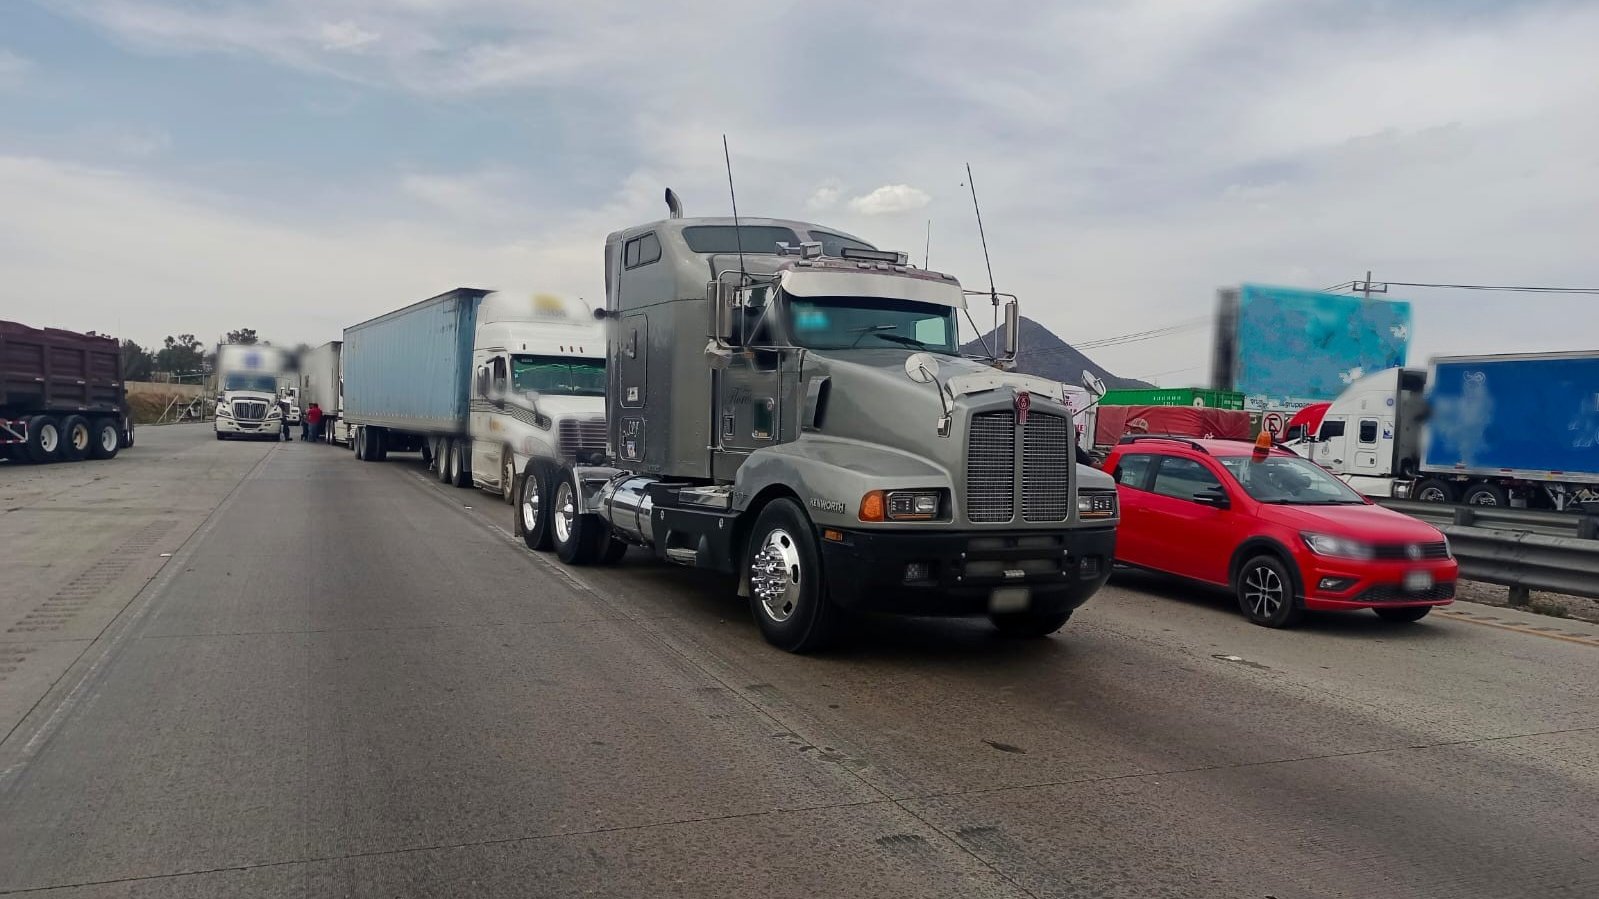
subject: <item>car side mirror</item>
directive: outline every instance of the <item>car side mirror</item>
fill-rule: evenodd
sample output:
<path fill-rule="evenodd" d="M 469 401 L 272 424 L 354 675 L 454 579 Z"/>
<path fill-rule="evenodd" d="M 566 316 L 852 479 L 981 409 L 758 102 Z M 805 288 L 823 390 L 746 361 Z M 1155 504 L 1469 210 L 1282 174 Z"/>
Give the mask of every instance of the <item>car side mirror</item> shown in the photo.
<path fill-rule="evenodd" d="M 1230 507 L 1230 501 L 1225 492 L 1219 489 L 1213 488 L 1195 494 L 1193 500 L 1197 503 L 1219 509 L 1226 509 Z"/>

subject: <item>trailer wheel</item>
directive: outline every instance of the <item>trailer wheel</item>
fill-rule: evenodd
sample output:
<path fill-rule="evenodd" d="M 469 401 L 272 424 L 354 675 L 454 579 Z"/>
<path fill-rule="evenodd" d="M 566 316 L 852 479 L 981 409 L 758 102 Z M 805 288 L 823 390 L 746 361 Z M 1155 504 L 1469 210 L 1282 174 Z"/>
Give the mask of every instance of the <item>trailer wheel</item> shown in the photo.
<path fill-rule="evenodd" d="M 89 453 L 93 440 L 93 435 L 87 419 L 79 415 L 71 415 L 64 419 L 61 426 L 62 439 L 59 457 L 62 461 L 73 462 L 83 460 Z"/>
<path fill-rule="evenodd" d="M 125 449 L 133 447 L 135 440 L 135 425 L 132 419 L 123 415 L 120 428 L 121 432 L 120 436 L 121 444 L 121 448 Z"/>
<path fill-rule="evenodd" d="M 747 549 L 745 569 L 749 577 L 751 610 L 766 641 L 786 651 L 801 653 L 822 649 L 833 641 L 840 612 L 828 598 L 812 524 L 799 505 L 789 498 L 778 498 L 763 508 L 754 526 Z"/>
<path fill-rule="evenodd" d="M 61 448 L 61 428 L 57 420 L 49 416 L 39 415 L 28 420 L 28 437 L 26 445 L 26 453 L 29 460 L 37 465 L 56 461 Z"/>
<path fill-rule="evenodd" d="M 518 484 L 515 522 L 516 530 L 528 548 L 538 551 L 547 551 L 551 545 L 551 513 L 548 492 L 548 481 L 543 467 L 534 459 L 529 464 Z"/>
<path fill-rule="evenodd" d="M 558 557 L 566 564 L 577 566 L 592 564 L 600 559 L 609 535 L 605 523 L 596 516 L 582 513 L 569 468 L 563 470 L 551 490 L 551 537 Z"/>
<path fill-rule="evenodd" d="M 121 446 L 121 437 L 116 420 L 111 418 L 96 418 L 91 425 L 92 439 L 90 450 L 91 457 L 98 460 L 104 460 L 114 458 L 117 454 Z"/>
<path fill-rule="evenodd" d="M 451 473 L 449 483 L 458 488 L 468 488 L 473 486 L 470 464 L 470 440 L 456 440 L 451 442 Z"/>
<path fill-rule="evenodd" d="M 1454 485 L 1447 481 L 1439 479 L 1426 479 L 1417 484 L 1412 495 L 1414 499 L 1423 502 L 1448 504 L 1456 501 L 1456 493 Z"/>
<path fill-rule="evenodd" d="M 1497 507 L 1503 508 L 1509 505 L 1508 492 L 1500 485 L 1489 483 L 1478 483 L 1470 486 L 1463 494 L 1461 500 L 1466 505 Z"/>
<path fill-rule="evenodd" d="M 387 442 L 387 428 L 372 427 L 367 429 L 370 434 L 371 443 L 368 449 L 368 459 L 379 462 L 385 461 L 388 449 Z"/>

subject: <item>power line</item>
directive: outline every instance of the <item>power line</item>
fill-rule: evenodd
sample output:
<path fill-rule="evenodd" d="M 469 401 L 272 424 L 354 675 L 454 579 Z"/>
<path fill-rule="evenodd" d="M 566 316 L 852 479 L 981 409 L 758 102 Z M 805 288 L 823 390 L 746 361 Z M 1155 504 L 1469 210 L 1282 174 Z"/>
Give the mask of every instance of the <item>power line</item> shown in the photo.
<path fill-rule="evenodd" d="M 1446 283 L 1385 281 L 1369 283 L 1393 286 L 1438 289 L 1449 289 L 1567 295 L 1599 295 L 1599 288 L 1586 288 L 1461 284 Z M 1321 292 L 1331 292 L 1341 290 L 1358 290 L 1367 282 L 1356 280 L 1345 282 L 1326 288 Z"/>

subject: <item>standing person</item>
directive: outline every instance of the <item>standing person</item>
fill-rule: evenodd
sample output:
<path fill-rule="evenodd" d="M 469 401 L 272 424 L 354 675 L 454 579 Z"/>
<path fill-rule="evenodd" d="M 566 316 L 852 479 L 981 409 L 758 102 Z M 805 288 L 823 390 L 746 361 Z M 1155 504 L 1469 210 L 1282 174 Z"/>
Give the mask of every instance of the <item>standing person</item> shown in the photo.
<path fill-rule="evenodd" d="M 321 425 L 323 418 L 323 414 L 318 403 L 312 402 L 305 413 L 305 420 L 307 421 L 311 440 L 315 441 L 323 439 Z"/>
<path fill-rule="evenodd" d="M 290 429 L 289 420 L 289 403 L 287 399 L 283 397 L 279 397 L 277 403 L 280 413 L 280 440 L 285 441 L 292 442 L 293 438 Z"/>
<path fill-rule="evenodd" d="M 301 423 L 301 440 L 310 440 L 311 428 L 311 423 L 307 415 L 302 415 Z"/>

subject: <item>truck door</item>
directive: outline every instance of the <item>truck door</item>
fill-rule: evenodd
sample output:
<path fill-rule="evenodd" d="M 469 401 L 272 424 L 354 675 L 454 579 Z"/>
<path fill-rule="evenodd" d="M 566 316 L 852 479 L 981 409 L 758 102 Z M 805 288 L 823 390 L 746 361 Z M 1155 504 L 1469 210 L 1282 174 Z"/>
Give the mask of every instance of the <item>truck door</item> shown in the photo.
<path fill-rule="evenodd" d="M 1349 461 L 1347 452 L 1346 429 L 1346 420 L 1340 416 L 1336 418 L 1329 416 L 1322 422 L 1314 455 L 1314 461 L 1333 472 L 1342 473 L 1347 472 Z"/>
<path fill-rule="evenodd" d="M 1348 474 L 1379 476 L 1387 473 L 1388 466 L 1383 464 L 1384 448 L 1391 454 L 1394 434 L 1393 419 L 1361 418 L 1358 423 L 1351 463 L 1348 468 Z"/>
<path fill-rule="evenodd" d="M 719 373 L 716 384 L 716 444 L 719 451 L 715 474 L 729 479 L 751 452 L 763 446 L 774 445 L 782 440 L 782 371 L 785 353 L 780 349 L 760 349 L 772 345 L 772 322 L 763 318 L 765 291 L 753 291 L 744 312 L 749 330 L 743 336 L 748 349 L 735 353 L 728 366 Z"/>
<path fill-rule="evenodd" d="M 473 403 L 469 424 L 471 470 L 475 484 L 500 489 L 502 455 L 506 441 L 511 438 L 505 427 L 504 403 L 509 389 L 508 359 L 503 355 L 494 355 L 475 371 L 474 386 L 477 401 Z"/>

